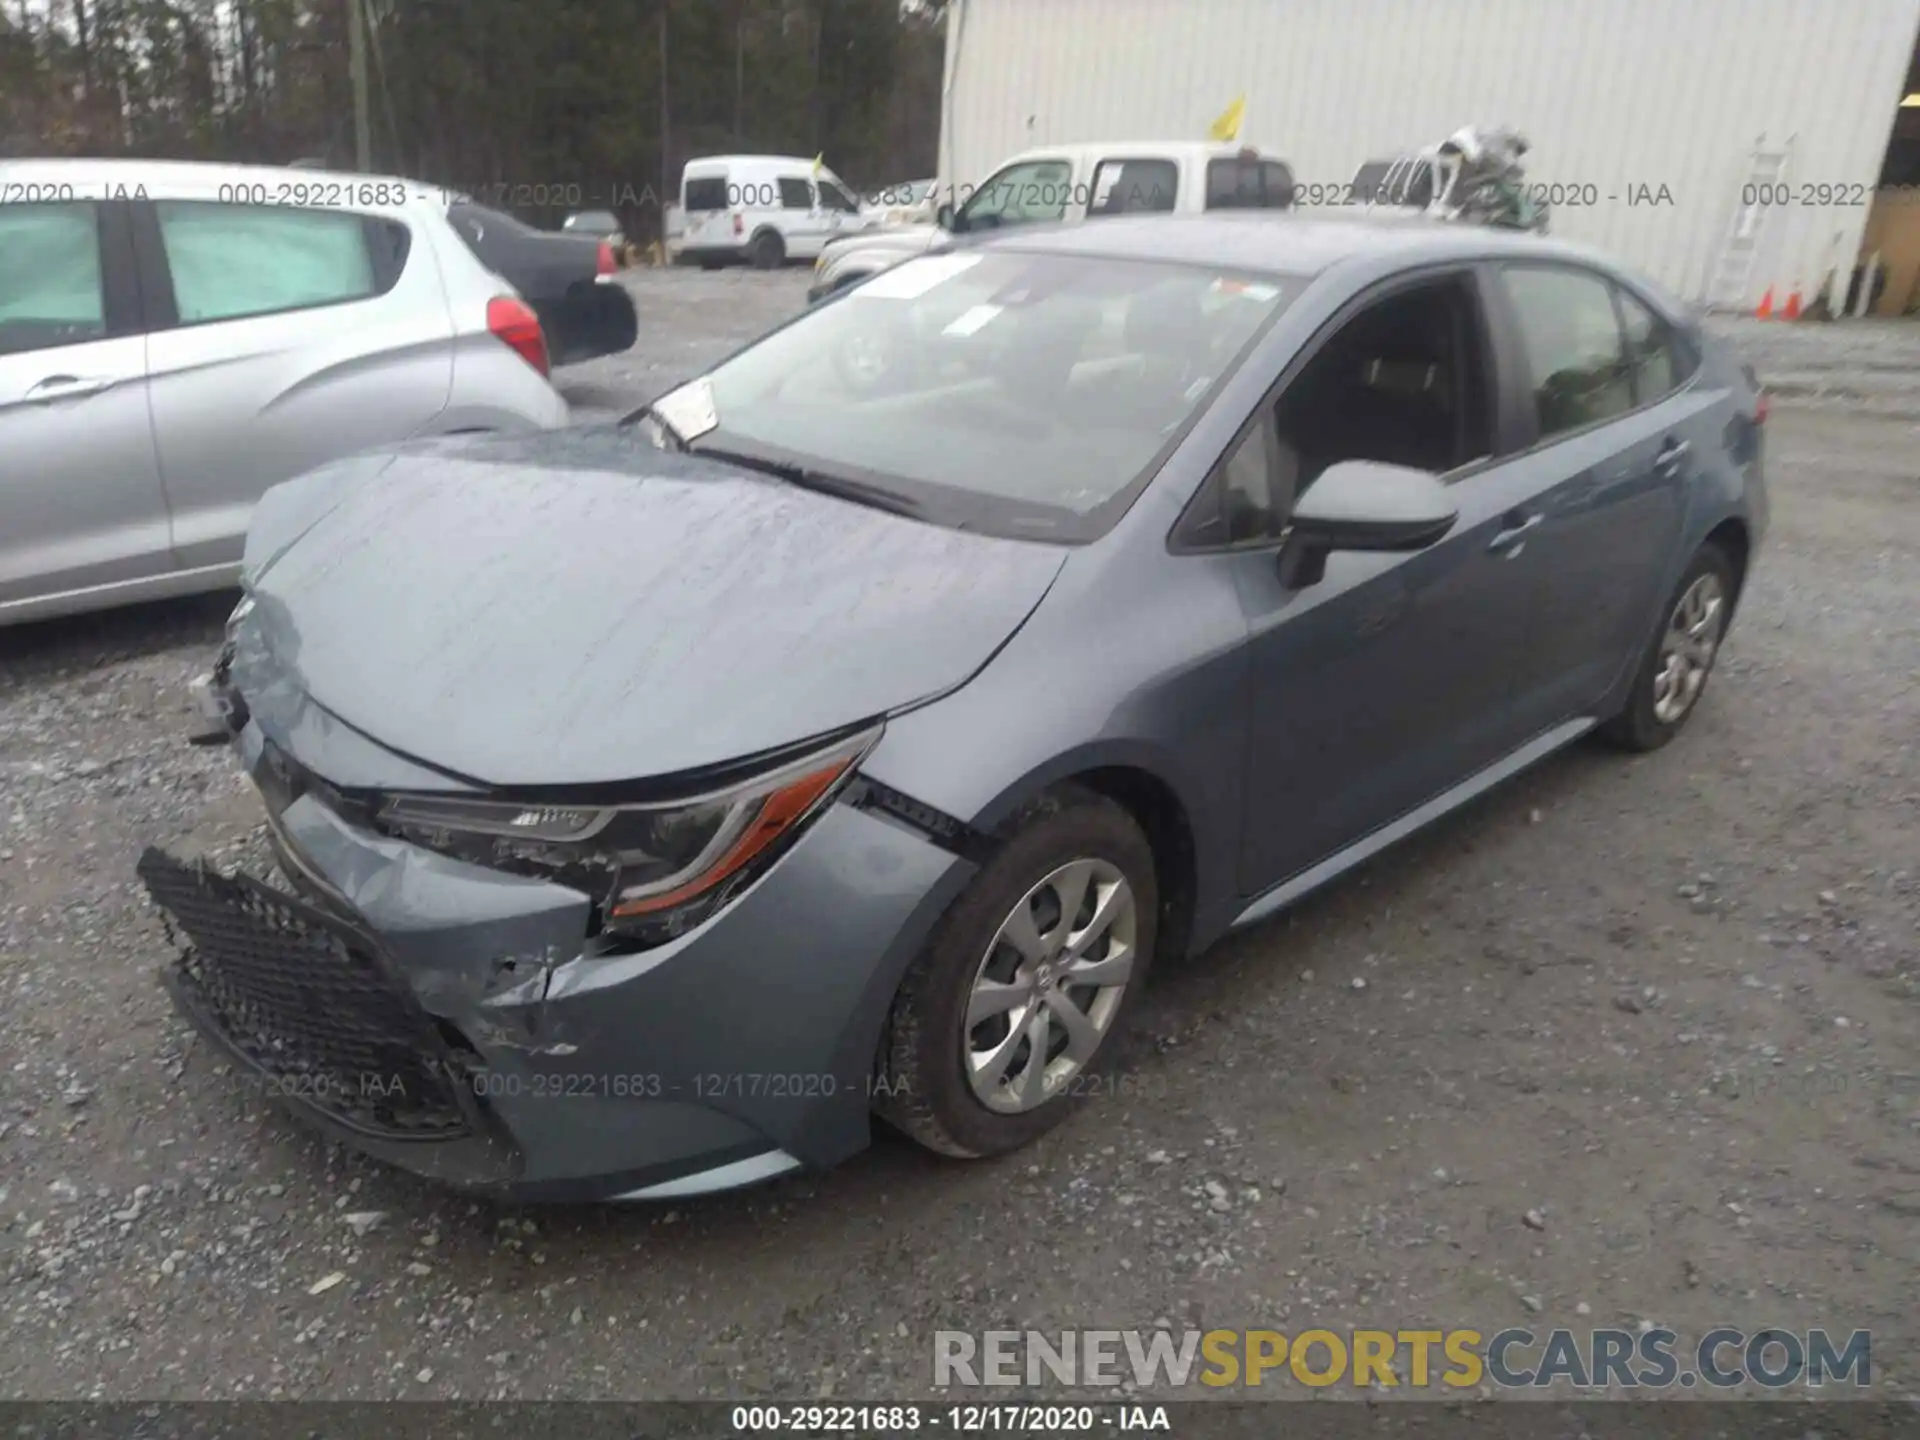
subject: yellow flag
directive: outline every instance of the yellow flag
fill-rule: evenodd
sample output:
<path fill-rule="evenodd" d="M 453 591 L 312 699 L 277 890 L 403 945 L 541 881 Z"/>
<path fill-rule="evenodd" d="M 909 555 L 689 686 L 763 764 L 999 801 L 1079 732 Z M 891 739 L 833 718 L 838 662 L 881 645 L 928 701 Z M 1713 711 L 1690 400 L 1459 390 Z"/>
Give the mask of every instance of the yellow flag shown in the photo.
<path fill-rule="evenodd" d="M 1230 142 L 1238 139 L 1244 114 L 1245 98 L 1243 93 L 1213 122 L 1209 132 L 1210 139 L 1221 142 Z"/>
<path fill-rule="evenodd" d="M 824 167 L 824 153 L 817 154 L 812 164 L 812 170 L 815 176 L 818 176 Z"/>

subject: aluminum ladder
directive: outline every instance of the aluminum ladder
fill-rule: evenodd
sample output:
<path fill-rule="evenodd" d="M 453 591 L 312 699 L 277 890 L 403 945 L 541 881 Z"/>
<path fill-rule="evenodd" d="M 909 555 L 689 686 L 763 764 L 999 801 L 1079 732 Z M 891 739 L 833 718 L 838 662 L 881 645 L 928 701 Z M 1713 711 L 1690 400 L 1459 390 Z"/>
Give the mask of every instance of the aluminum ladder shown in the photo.
<path fill-rule="evenodd" d="M 1709 273 L 1704 297 L 1710 310 L 1744 310 L 1751 301 L 1750 288 L 1766 242 L 1774 229 L 1773 219 L 1785 207 L 1763 202 L 1767 192 L 1757 188 L 1785 184 L 1793 143 L 1791 135 L 1779 148 L 1768 148 L 1763 136 L 1750 155 L 1748 171 L 1735 198 L 1735 208 L 1728 234 Z M 1755 194 L 1755 203 L 1748 203 L 1748 194 Z"/>

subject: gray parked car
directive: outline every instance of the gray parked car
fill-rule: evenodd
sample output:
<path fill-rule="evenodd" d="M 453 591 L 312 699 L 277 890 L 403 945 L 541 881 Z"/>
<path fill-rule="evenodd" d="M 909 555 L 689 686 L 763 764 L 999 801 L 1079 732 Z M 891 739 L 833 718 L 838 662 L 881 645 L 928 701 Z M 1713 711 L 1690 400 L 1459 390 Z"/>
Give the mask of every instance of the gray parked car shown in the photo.
<path fill-rule="evenodd" d="M 1748 372 L 1650 287 L 1582 249 L 1443 222 L 1197 217 L 1014 232 L 904 264 L 779 329 L 622 424 L 537 438 L 456 441 L 336 465 L 270 492 L 256 517 L 228 650 L 201 692 L 264 794 L 285 877 L 272 885 L 147 851 L 140 870 L 185 947 L 171 984 L 188 1015 L 312 1120 L 421 1174 L 522 1198 L 686 1195 L 843 1160 L 867 1143 L 872 1112 L 945 1155 L 986 1157 L 1029 1141 L 1094 1094 L 1148 971 L 1264 916 L 1592 729 L 1641 751 L 1673 738 L 1697 705 L 1766 524 L 1761 397 Z"/>
<path fill-rule="evenodd" d="M 527 431 L 566 424 L 568 407 L 548 382 L 546 347 L 534 312 L 472 256 L 448 226 L 443 196 L 402 179 L 299 170 L 177 163 L 77 160 L 0 163 L 0 624 L 232 585 L 254 501 L 270 486 L 330 459 L 406 439 L 462 431 Z"/>

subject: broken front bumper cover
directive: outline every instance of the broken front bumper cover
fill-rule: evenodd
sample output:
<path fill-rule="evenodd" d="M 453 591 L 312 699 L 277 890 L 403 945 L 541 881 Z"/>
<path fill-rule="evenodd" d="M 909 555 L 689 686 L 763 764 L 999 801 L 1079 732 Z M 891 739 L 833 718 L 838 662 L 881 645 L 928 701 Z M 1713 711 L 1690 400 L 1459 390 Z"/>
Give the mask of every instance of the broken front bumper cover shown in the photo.
<path fill-rule="evenodd" d="M 226 875 L 149 847 L 136 871 L 159 907 L 180 958 L 163 979 L 179 1010 L 261 1090 L 306 1120 L 381 1155 L 459 1185 L 508 1184 L 519 1172 L 519 1156 L 476 1101 L 466 1057 L 456 1055 L 371 941 L 339 918 L 247 875 Z"/>
<path fill-rule="evenodd" d="M 898 978 L 973 865 L 923 831 L 848 802 L 831 805 L 763 879 L 694 931 L 640 953 L 603 955 L 588 946 L 589 898 L 559 885 L 489 870 L 414 846 L 356 822 L 354 805 L 285 752 L 215 677 L 210 715 L 239 723 L 234 749 L 262 792 L 282 874 L 271 884 L 148 852 L 138 867 L 181 953 L 166 981 L 180 1011 L 242 1070 L 252 1088 L 342 1142 L 436 1181 L 517 1201 L 664 1198 L 753 1183 L 792 1169 L 837 1164 L 868 1143 L 873 1055 Z M 349 740 L 311 715 L 291 728 L 312 753 Z M 358 736 L 355 764 L 372 764 Z"/>

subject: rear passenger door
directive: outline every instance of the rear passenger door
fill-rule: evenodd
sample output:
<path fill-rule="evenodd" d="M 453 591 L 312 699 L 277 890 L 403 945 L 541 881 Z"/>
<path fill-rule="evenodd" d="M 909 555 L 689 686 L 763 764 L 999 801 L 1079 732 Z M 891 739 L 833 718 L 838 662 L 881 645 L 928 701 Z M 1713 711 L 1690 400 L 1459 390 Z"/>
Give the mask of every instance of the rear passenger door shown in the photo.
<path fill-rule="evenodd" d="M 149 420 L 145 352 L 124 202 L 0 204 L 0 605 L 56 593 L 160 576 L 173 568 L 165 506 Z"/>
<path fill-rule="evenodd" d="M 148 344 L 154 438 L 170 504 L 174 548 L 183 567 L 238 562 L 253 505 L 264 489 L 334 458 L 408 439 L 446 408 L 453 378 L 452 319 L 429 242 L 416 243 L 401 208 L 382 211 L 286 204 L 238 204 L 208 194 L 135 205 L 134 241 L 149 302 L 161 312 Z"/>
<path fill-rule="evenodd" d="M 1696 462 L 1715 442 L 1710 430 L 1713 402 L 1681 340 L 1653 309 L 1599 272 L 1571 265 L 1528 262 L 1497 267 L 1506 334 L 1521 381 L 1517 400 L 1526 449 L 1516 463 L 1534 469 L 1541 486 L 1522 563 L 1538 582 L 1516 703 L 1537 729 L 1591 713 L 1641 650 L 1682 530 L 1685 486 Z"/>

